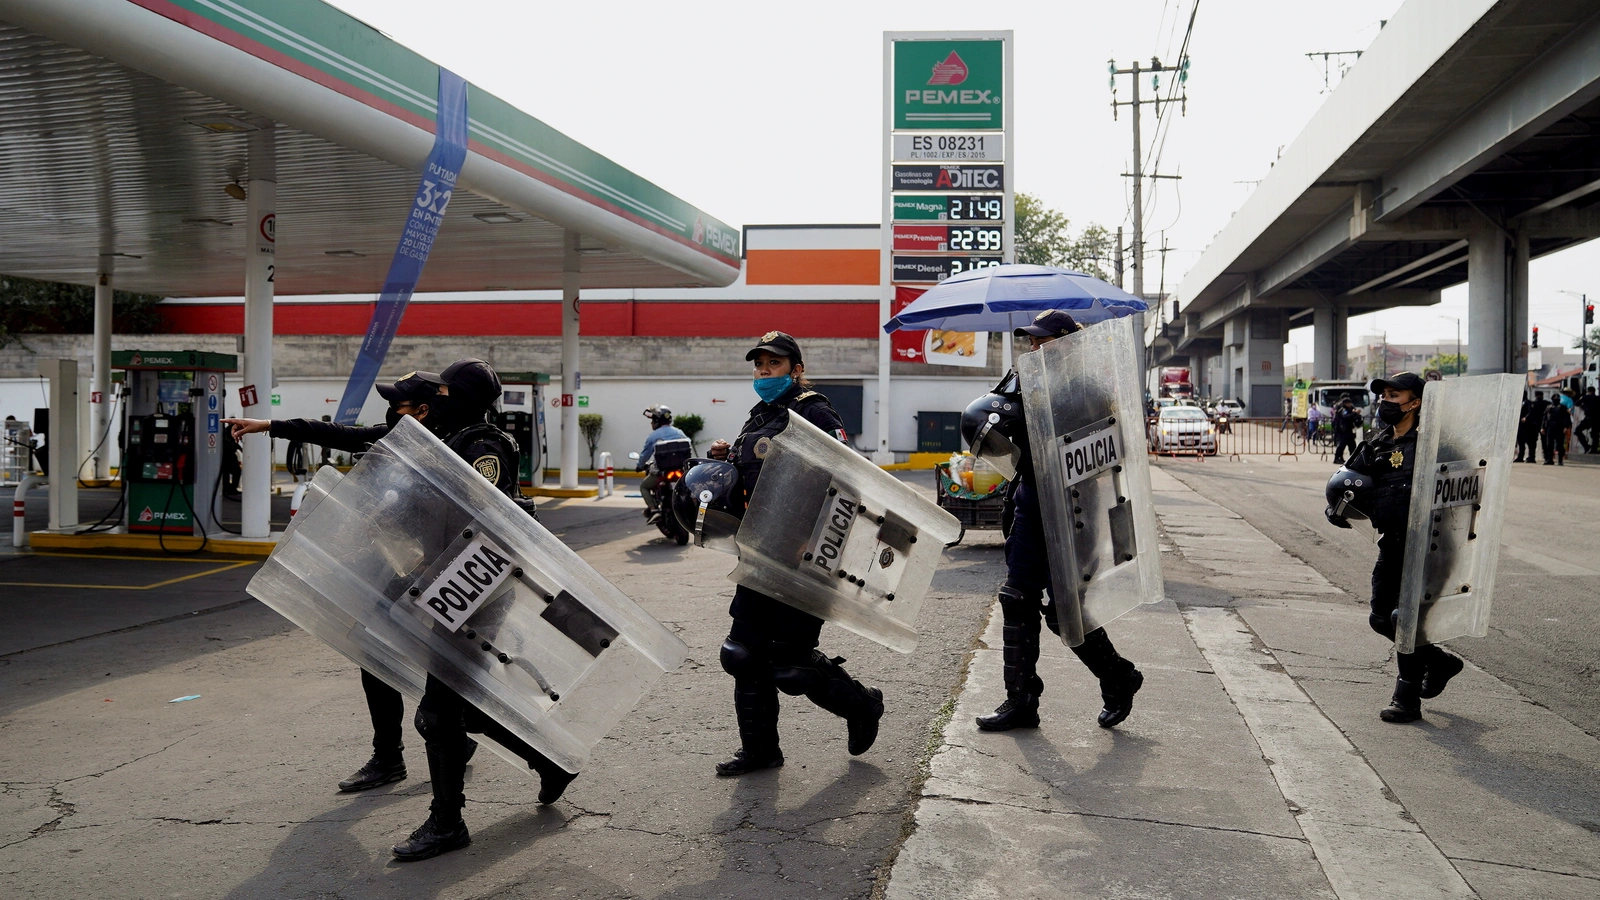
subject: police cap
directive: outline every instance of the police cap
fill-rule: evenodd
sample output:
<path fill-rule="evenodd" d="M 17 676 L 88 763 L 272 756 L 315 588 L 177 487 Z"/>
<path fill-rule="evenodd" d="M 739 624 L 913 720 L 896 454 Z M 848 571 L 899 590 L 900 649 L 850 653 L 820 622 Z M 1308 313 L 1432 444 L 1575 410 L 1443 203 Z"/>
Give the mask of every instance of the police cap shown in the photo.
<path fill-rule="evenodd" d="M 1410 391 L 1416 396 L 1421 397 L 1426 382 L 1419 376 L 1411 372 L 1402 372 L 1386 378 L 1373 379 L 1369 384 L 1369 390 L 1375 394 L 1380 394 L 1387 388 Z"/>
<path fill-rule="evenodd" d="M 376 388 L 380 396 L 391 403 L 407 402 L 416 404 L 425 402 L 436 394 L 439 386 L 445 383 L 438 373 L 415 371 L 403 376 L 391 385 L 381 384 Z"/>
<path fill-rule="evenodd" d="M 1020 327 L 1014 330 L 1015 336 L 1056 337 L 1081 331 L 1082 328 L 1070 314 L 1062 310 L 1050 309 L 1040 313 L 1031 325 Z"/>
<path fill-rule="evenodd" d="M 760 338 L 758 344 L 746 354 L 746 361 L 754 361 L 759 353 L 764 352 L 787 358 L 794 364 L 802 363 L 801 353 L 798 343 L 791 335 L 780 331 L 769 331 Z"/>

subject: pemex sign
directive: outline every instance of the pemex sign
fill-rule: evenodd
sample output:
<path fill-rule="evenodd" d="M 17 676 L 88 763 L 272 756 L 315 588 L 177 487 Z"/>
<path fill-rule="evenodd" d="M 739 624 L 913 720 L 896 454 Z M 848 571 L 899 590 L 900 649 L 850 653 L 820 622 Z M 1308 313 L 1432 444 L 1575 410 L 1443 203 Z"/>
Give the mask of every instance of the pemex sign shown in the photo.
<path fill-rule="evenodd" d="M 1005 127 L 1003 111 L 1004 67 L 1004 41 L 997 40 L 927 40 L 895 42 L 893 65 L 893 128 L 897 130 L 1001 129 Z"/>

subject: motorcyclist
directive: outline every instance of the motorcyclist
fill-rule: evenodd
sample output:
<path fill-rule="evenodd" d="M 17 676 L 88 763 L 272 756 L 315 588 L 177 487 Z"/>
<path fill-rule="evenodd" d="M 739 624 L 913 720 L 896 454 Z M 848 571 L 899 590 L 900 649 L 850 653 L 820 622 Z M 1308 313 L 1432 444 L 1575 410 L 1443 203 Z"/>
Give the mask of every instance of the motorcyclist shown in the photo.
<path fill-rule="evenodd" d="M 646 506 L 646 514 L 650 524 L 657 524 L 663 512 L 654 491 L 662 473 L 649 470 L 655 446 L 660 440 L 686 439 L 687 435 L 673 424 L 673 414 L 669 406 L 657 404 L 646 408 L 642 415 L 650 419 L 653 429 L 647 437 L 640 453 L 636 470 L 648 472 L 641 484 L 641 493 Z"/>

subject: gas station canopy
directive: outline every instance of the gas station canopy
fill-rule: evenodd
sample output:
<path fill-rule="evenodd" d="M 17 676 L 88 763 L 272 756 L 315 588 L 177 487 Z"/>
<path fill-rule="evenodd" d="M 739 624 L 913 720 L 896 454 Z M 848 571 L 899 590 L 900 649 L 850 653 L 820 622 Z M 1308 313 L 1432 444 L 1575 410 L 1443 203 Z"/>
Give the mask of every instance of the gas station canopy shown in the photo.
<path fill-rule="evenodd" d="M 275 132 L 277 193 L 276 294 L 375 292 L 381 286 L 433 140 L 438 67 L 380 32 L 319 0 L 0 0 L 0 273 L 81 284 L 113 271 L 118 289 L 178 296 L 237 294 L 244 283 L 247 217 L 242 187 L 248 183 L 251 135 L 269 127 Z M 469 86 L 469 152 L 453 199 L 418 288 L 423 291 L 560 288 L 564 231 L 578 233 L 583 288 L 726 286 L 739 274 L 738 232 L 476 86 Z"/>

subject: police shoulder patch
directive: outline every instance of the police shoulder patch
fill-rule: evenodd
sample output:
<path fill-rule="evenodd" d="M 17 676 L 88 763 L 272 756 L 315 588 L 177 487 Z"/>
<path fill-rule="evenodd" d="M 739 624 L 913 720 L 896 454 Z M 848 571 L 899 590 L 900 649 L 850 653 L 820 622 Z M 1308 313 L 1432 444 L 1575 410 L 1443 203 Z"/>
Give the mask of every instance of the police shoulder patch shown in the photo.
<path fill-rule="evenodd" d="M 764 437 L 759 438 L 752 451 L 756 459 L 765 459 L 770 450 L 771 444 L 771 437 Z"/>
<path fill-rule="evenodd" d="M 498 484 L 501 468 L 500 459 L 492 454 L 486 454 L 473 461 L 472 466 L 492 484 Z"/>

